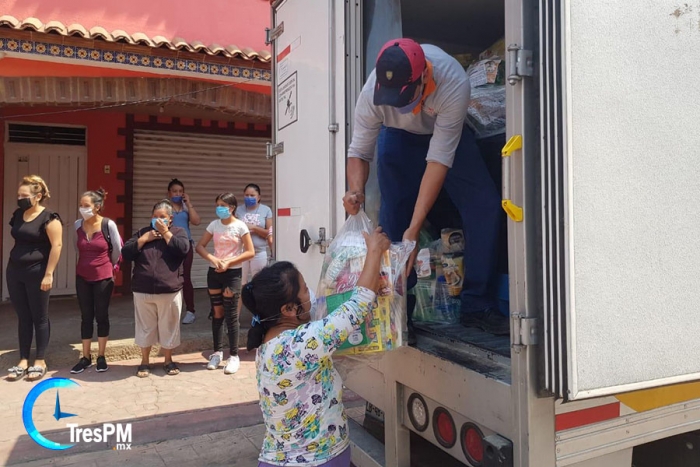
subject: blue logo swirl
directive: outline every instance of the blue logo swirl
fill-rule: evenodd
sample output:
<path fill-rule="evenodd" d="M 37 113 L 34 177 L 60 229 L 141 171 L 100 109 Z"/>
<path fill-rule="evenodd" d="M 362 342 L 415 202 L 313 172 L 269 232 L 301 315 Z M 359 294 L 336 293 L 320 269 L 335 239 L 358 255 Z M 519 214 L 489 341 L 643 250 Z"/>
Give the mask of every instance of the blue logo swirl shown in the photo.
<path fill-rule="evenodd" d="M 80 387 L 78 383 L 66 378 L 61 378 L 55 377 L 43 381 L 33 387 L 25 399 L 22 411 L 22 417 L 25 428 L 28 434 L 36 443 L 45 448 L 53 450 L 65 450 L 74 446 L 74 444 L 63 444 L 51 441 L 45 437 L 39 432 L 34 423 L 32 414 L 35 403 L 39 396 L 48 390 L 55 388 L 71 388 Z M 63 418 L 73 417 L 77 414 L 66 413 L 61 411 L 58 390 L 56 396 L 56 403 L 54 417 L 57 421 Z"/>

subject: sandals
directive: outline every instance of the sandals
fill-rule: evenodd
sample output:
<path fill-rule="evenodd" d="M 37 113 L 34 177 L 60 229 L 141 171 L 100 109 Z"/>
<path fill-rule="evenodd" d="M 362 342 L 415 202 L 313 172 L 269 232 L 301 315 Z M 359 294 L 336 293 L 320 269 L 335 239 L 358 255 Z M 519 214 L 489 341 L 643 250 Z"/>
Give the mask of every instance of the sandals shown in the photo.
<path fill-rule="evenodd" d="M 149 376 L 150 374 L 150 366 L 148 365 L 139 365 L 137 369 L 137 371 L 136 376 L 140 378 L 145 378 Z"/>
<path fill-rule="evenodd" d="M 46 367 L 36 366 L 32 366 L 27 369 L 27 378 L 26 376 L 27 381 L 37 381 L 41 379 L 45 376 L 47 369 Z"/>
<path fill-rule="evenodd" d="M 170 362 L 170 363 L 164 365 L 164 370 L 167 375 L 172 375 L 170 376 L 178 375 L 180 372 L 178 365 L 174 362 Z"/>
<path fill-rule="evenodd" d="M 7 380 L 12 381 L 16 381 L 22 379 L 26 374 L 28 369 L 17 366 L 13 367 L 8 369 L 8 373 Z"/>

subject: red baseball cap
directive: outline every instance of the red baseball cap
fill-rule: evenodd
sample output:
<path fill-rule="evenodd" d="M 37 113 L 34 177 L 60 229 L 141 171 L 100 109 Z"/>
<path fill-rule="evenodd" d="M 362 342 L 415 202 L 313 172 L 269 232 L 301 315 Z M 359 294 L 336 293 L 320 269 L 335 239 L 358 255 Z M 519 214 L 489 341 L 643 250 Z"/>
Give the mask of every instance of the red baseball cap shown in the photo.
<path fill-rule="evenodd" d="M 417 88 L 421 83 L 421 77 L 426 65 L 426 61 L 423 49 L 419 44 L 411 39 L 399 38 L 387 42 L 380 51 L 376 62 L 376 83 L 373 101 L 374 105 L 387 105 L 395 107 L 404 107 L 411 103 Z"/>

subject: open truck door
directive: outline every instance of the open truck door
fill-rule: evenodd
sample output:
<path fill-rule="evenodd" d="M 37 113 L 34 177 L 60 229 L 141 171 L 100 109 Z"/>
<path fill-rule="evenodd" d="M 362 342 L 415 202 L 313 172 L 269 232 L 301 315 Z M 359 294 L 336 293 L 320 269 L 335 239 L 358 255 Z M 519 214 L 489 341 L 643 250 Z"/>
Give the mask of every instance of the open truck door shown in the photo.
<path fill-rule="evenodd" d="M 268 149 L 268 157 L 275 157 L 275 194 L 277 210 L 275 218 L 275 255 L 278 260 L 287 260 L 294 263 L 314 288 L 318 279 L 325 249 L 343 220 L 342 197 L 345 191 L 345 51 L 344 38 L 345 22 L 343 5 L 333 1 L 320 2 L 316 0 L 279 0 L 272 3 L 272 29 L 268 31 L 268 41 L 271 45 L 273 66 L 273 140 Z"/>
<path fill-rule="evenodd" d="M 700 262 L 700 218 L 691 210 L 700 189 L 697 154 L 697 118 L 700 95 L 696 75 L 688 64 L 700 62 L 696 21 L 690 21 L 690 7 L 663 0 L 647 8 L 627 9 L 622 2 L 578 2 L 568 0 L 541 13 L 543 166 L 542 171 L 544 310 L 547 388 L 565 399 L 572 400 L 615 394 L 700 379 L 700 315 L 696 312 L 700 301 L 697 273 Z M 648 57 L 684 57 L 680 60 L 665 59 L 658 67 Z"/>

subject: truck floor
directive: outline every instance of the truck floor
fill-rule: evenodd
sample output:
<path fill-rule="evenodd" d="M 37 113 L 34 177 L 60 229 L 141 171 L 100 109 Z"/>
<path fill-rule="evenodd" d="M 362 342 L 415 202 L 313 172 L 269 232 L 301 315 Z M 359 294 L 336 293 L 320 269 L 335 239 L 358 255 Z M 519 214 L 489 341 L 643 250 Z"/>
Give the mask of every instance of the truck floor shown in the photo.
<path fill-rule="evenodd" d="M 490 377 L 506 382 L 510 382 L 510 336 L 495 336 L 475 328 L 468 328 L 458 324 L 439 324 L 415 323 L 418 349 L 469 368 Z"/>

